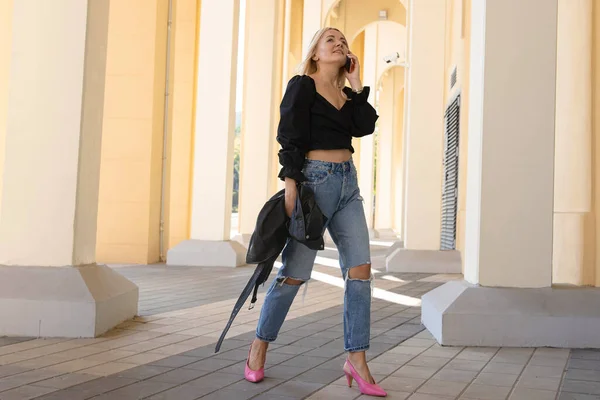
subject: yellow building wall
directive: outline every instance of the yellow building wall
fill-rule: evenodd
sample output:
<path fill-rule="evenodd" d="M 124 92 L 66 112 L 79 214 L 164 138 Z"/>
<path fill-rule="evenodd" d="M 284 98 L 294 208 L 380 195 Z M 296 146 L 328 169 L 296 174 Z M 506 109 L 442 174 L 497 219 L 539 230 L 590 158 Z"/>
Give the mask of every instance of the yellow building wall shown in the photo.
<path fill-rule="evenodd" d="M 464 252 L 465 218 L 466 210 L 467 155 L 468 143 L 469 66 L 470 30 L 470 8 L 471 0 L 446 0 L 446 16 L 447 22 L 446 27 L 445 72 L 445 104 L 448 105 L 456 96 L 460 94 L 460 120 L 459 157 L 459 187 L 457 211 L 457 228 L 456 247 L 458 251 Z M 454 87 L 450 90 L 450 74 L 455 66 L 457 70 L 457 81 Z"/>
<path fill-rule="evenodd" d="M 359 60 L 361 67 L 360 71 L 361 81 L 364 79 L 364 68 L 362 67 L 364 64 L 365 35 L 364 30 L 358 34 L 354 40 L 350 45 L 350 50 L 356 55 Z M 352 145 L 356 152 L 353 155 L 353 161 L 357 170 L 360 171 L 360 159 L 361 143 L 360 138 L 352 138 Z"/>
<path fill-rule="evenodd" d="M 8 98 L 10 68 L 12 32 L 12 16 L 13 0 L 0 1 L 0 214 L 2 210 L 2 197 L 5 154 L 5 145 L 7 122 Z"/>
<path fill-rule="evenodd" d="M 379 10 L 387 10 L 387 21 L 391 21 L 406 25 L 406 10 L 400 1 L 396 0 L 380 0 L 376 2 L 369 2 L 362 0 L 342 0 L 338 8 L 338 18 L 331 18 L 327 16 L 331 26 L 341 30 L 345 35 L 350 43 L 354 40 L 356 36 L 362 32 L 367 25 L 379 21 Z"/>
<path fill-rule="evenodd" d="M 393 228 L 397 234 L 402 232 L 403 218 L 403 171 L 404 159 L 403 155 L 404 141 L 404 119 L 405 91 L 404 87 L 406 71 L 405 68 L 398 67 L 393 69 L 395 76 L 394 84 L 395 84 L 394 120 L 393 161 L 393 193 L 394 197 L 393 216 Z"/>
<path fill-rule="evenodd" d="M 168 13 L 168 0 L 131 0 L 120 2 L 111 2 L 108 39 L 106 83 L 97 238 L 97 261 L 105 263 L 151 263 L 159 260 L 160 197 L 162 176 L 162 156 L 165 78 L 165 63 Z"/>
<path fill-rule="evenodd" d="M 287 73 L 288 80 L 297 73 L 297 70 L 304 57 L 302 53 L 302 36 L 304 12 L 304 0 L 291 0 L 291 11 L 289 31 L 290 30 L 289 36 L 290 40 L 287 64 L 288 68 Z"/>
<path fill-rule="evenodd" d="M 592 140 L 593 146 L 593 156 L 592 160 L 593 170 L 593 203 L 594 207 L 593 214 L 596 220 L 587 225 L 594 227 L 595 234 L 592 240 L 586 242 L 586 250 L 593 246 L 595 277 L 594 275 L 595 286 L 600 287 L 600 258 L 598 255 L 598 249 L 600 249 L 600 234 L 598 230 L 600 226 L 600 162 L 599 158 L 600 154 L 600 3 L 594 0 L 593 5 L 593 55 L 592 60 L 593 64 L 592 69 L 593 94 L 592 103 L 592 122 L 593 136 Z"/>
<path fill-rule="evenodd" d="M 462 72 L 458 74 L 462 81 L 460 126 L 460 133 L 461 139 L 459 150 L 459 188 L 457 230 L 457 249 L 463 253 L 465 240 L 465 221 L 466 211 L 467 175 L 468 145 L 468 122 L 470 98 L 469 96 L 470 86 L 469 75 L 470 77 L 470 51 L 469 53 L 471 38 L 471 0 L 463 0 L 463 5 L 462 14 L 463 22 L 461 27 L 463 40 L 463 59 L 464 57 Z"/>
<path fill-rule="evenodd" d="M 192 169 L 192 145 L 195 83 L 195 68 L 196 46 L 198 36 L 197 32 L 200 9 L 198 0 L 174 0 L 173 8 L 172 43 L 171 58 L 172 64 L 170 73 L 169 138 L 167 157 L 167 175 L 165 191 L 165 245 L 163 257 L 168 249 L 189 238 L 190 232 L 190 205 Z"/>

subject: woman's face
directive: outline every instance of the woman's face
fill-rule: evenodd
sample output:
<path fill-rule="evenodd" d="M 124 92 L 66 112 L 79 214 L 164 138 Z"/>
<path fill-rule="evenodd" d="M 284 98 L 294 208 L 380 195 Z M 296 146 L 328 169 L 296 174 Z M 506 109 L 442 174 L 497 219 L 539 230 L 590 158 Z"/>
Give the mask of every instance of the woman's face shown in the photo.
<path fill-rule="evenodd" d="M 335 29 L 329 29 L 321 38 L 317 46 L 315 56 L 312 58 L 321 63 L 338 64 L 341 68 L 346 62 L 346 57 L 349 51 L 348 44 L 343 34 Z"/>

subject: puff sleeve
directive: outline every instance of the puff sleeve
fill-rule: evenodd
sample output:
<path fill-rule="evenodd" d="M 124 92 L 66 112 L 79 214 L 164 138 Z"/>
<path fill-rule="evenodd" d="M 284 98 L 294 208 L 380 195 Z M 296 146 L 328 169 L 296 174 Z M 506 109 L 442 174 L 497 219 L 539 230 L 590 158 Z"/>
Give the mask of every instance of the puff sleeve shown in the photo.
<path fill-rule="evenodd" d="M 368 101 L 370 90 L 370 86 L 364 86 L 362 92 L 358 94 L 354 92 L 348 87 L 344 88 L 345 93 L 352 103 L 352 130 L 351 135 L 354 137 L 362 137 L 373 133 L 375 129 L 375 124 L 378 118 L 376 110 Z"/>
<path fill-rule="evenodd" d="M 282 167 L 278 176 L 282 180 L 288 177 L 300 182 L 307 180 L 302 171 L 310 140 L 310 111 L 316 92 L 314 82 L 310 77 L 297 75 L 290 79 L 280 107 L 280 120 L 277 133 L 277 140 L 281 146 L 281 148 L 278 154 L 279 162 Z"/>

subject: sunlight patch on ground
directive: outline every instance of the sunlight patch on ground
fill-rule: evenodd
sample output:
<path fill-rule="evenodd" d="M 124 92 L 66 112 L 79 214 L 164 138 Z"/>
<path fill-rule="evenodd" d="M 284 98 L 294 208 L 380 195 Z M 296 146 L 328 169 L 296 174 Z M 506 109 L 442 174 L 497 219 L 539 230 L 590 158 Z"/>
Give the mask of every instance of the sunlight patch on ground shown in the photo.
<path fill-rule="evenodd" d="M 373 296 L 374 298 L 402 305 L 414 307 L 421 307 L 421 300 L 417 298 L 391 292 L 375 287 L 373 291 Z M 311 279 L 344 289 L 344 281 L 342 278 L 331 276 L 331 275 L 313 270 L 311 274 Z M 274 267 L 278 269 L 282 266 L 282 262 L 275 262 Z"/>
<path fill-rule="evenodd" d="M 396 282 L 406 282 L 406 281 L 396 277 L 389 275 L 385 275 L 380 277 L 382 279 L 383 279 Z"/>
<path fill-rule="evenodd" d="M 370 240 L 370 244 L 372 245 L 379 246 L 387 247 L 391 247 L 398 241 L 386 241 Z"/>

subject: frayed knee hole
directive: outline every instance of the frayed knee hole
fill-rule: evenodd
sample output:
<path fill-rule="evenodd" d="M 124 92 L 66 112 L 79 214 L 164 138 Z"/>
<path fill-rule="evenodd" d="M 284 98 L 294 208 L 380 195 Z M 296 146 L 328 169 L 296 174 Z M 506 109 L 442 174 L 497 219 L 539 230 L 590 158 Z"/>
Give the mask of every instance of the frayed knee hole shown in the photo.
<path fill-rule="evenodd" d="M 277 282 L 281 285 L 285 284 L 293 286 L 298 286 L 302 285 L 305 281 L 295 279 L 287 277 L 277 278 Z"/>
<path fill-rule="evenodd" d="M 364 280 L 366 281 L 371 279 L 371 265 L 369 264 L 365 264 L 350 268 L 348 272 L 348 278 L 354 280 Z"/>

